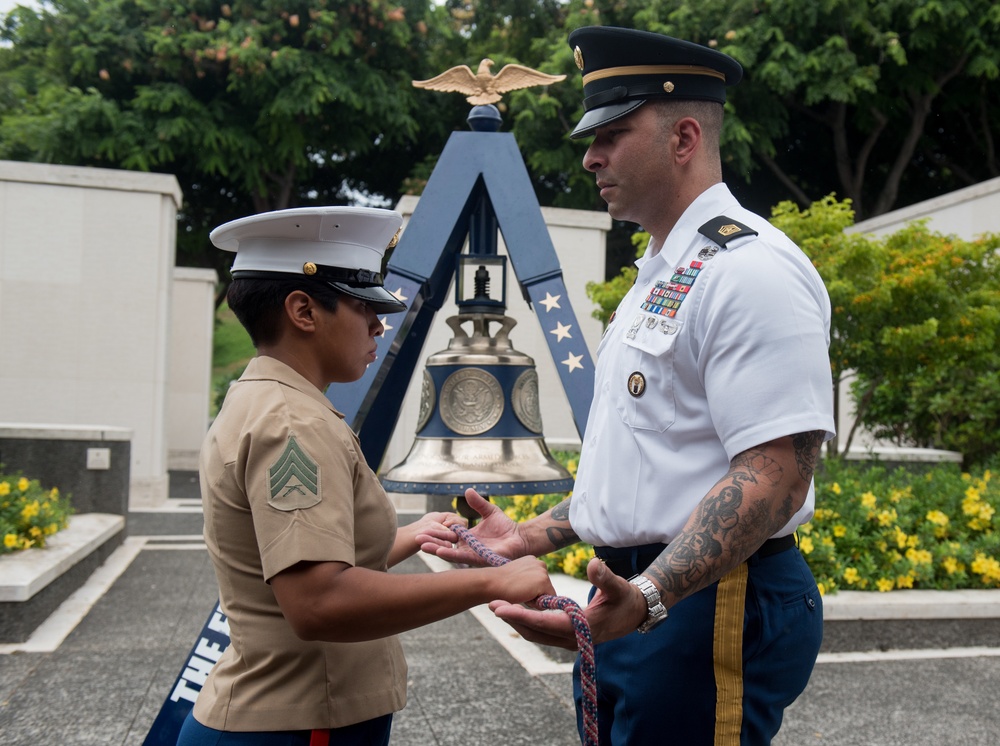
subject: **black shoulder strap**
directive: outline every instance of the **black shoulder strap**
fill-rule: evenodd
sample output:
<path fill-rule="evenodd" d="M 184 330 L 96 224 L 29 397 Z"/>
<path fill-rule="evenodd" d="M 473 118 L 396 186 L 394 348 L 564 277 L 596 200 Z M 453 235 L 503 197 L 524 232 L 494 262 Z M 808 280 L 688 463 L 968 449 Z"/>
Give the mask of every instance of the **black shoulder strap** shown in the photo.
<path fill-rule="evenodd" d="M 758 232 L 741 223 L 724 216 L 719 216 L 709 221 L 699 228 L 699 232 L 723 248 L 730 240 L 747 235 L 758 235 Z"/>

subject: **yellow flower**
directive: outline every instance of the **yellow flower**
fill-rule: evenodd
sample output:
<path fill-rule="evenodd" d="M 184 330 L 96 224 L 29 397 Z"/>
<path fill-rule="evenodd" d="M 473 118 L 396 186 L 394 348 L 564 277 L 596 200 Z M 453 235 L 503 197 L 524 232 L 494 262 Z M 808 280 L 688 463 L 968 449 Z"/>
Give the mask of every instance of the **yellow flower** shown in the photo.
<path fill-rule="evenodd" d="M 820 592 L 821 596 L 825 596 L 827 592 L 827 591 L 825 583 L 821 582 L 817 584 L 819 592 Z"/>
<path fill-rule="evenodd" d="M 953 575 L 961 569 L 964 569 L 956 558 L 950 556 L 943 558 L 941 565 L 948 575 Z"/>
<path fill-rule="evenodd" d="M 10 493 L 11 489 L 9 482 L 5 481 L 0 482 L 0 496 L 5 496 Z"/>
<path fill-rule="evenodd" d="M 947 526 L 949 522 L 948 516 L 940 510 L 931 510 L 926 515 L 926 519 L 930 522 L 939 526 Z"/>
<path fill-rule="evenodd" d="M 11 533 L 9 533 L 4 536 L 4 546 L 7 548 L 13 548 L 17 546 L 18 542 L 18 535 Z"/>
<path fill-rule="evenodd" d="M 799 549 L 802 554 L 807 554 L 811 553 L 814 549 L 814 545 L 812 539 L 806 536 L 799 539 Z"/>
<path fill-rule="evenodd" d="M 859 573 L 856 568 L 849 567 L 844 570 L 844 580 L 849 584 L 855 584 L 860 578 Z"/>
<path fill-rule="evenodd" d="M 824 536 L 821 541 L 822 545 L 826 547 L 835 547 L 835 543 L 834 539 L 828 536 Z"/>
<path fill-rule="evenodd" d="M 1000 562 L 996 558 L 990 557 L 978 551 L 971 565 L 972 572 L 982 576 L 984 582 L 991 581 L 1000 584 Z"/>
<path fill-rule="evenodd" d="M 884 527 L 893 524 L 897 518 L 897 514 L 894 508 L 889 510 L 883 510 L 877 514 L 877 518 L 879 525 Z"/>
<path fill-rule="evenodd" d="M 911 548 L 907 550 L 906 555 L 907 559 L 908 559 L 916 564 L 931 564 L 933 560 L 931 552 L 927 550 Z"/>
<path fill-rule="evenodd" d="M 59 530 L 59 526 L 55 523 L 50 523 L 44 527 L 44 531 L 45 535 L 51 535 L 55 533 Z"/>
<path fill-rule="evenodd" d="M 21 477 L 18 482 L 18 488 L 22 493 L 27 491 L 30 485 L 30 481 L 25 477 Z"/>
<path fill-rule="evenodd" d="M 54 500 L 58 498 L 60 494 L 58 488 L 54 487 L 49 491 L 49 499 Z"/>
<path fill-rule="evenodd" d="M 895 584 L 891 579 L 881 578 L 876 583 L 879 592 L 888 592 L 893 590 Z"/>
<path fill-rule="evenodd" d="M 839 483 L 835 482 L 830 487 L 831 491 L 835 494 L 840 495 L 842 490 Z"/>
<path fill-rule="evenodd" d="M 833 533 L 835 537 L 839 538 L 843 538 L 847 533 L 846 527 L 841 524 L 833 526 Z"/>
<path fill-rule="evenodd" d="M 29 535 L 35 538 L 42 536 L 42 531 L 36 526 L 32 526 L 29 530 Z"/>
<path fill-rule="evenodd" d="M 914 580 L 913 576 L 908 574 L 908 575 L 897 576 L 896 583 L 897 587 L 901 589 L 906 588 L 912 589 Z"/>
<path fill-rule="evenodd" d="M 38 501 L 37 500 L 25 505 L 21 511 L 21 515 L 24 520 L 29 520 L 33 517 L 38 514 L 40 506 Z"/>
<path fill-rule="evenodd" d="M 877 498 L 871 491 L 864 493 L 861 497 L 861 503 L 863 507 L 870 509 L 874 507 L 877 502 Z"/>
<path fill-rule="evenodd" d="M 894 527 L 895 536 L 894 536 L 897 546 L 901 549 L 905 548 L 908 540 L 907 534 L 900 529 L 898 525 Z"/>

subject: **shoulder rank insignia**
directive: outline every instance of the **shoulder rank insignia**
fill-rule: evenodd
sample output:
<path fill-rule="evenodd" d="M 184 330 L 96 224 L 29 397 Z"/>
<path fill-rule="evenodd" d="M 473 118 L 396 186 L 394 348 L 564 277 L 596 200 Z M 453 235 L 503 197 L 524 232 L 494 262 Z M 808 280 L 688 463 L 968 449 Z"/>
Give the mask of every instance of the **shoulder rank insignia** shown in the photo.
<path fill-rule="evenodd" d="M 269 479 L 269 496 L 268 503 L 274 508 L 287 511 L 311 507 L 320 501 L 319 469 L 316 463 L 298 443 L 294 436 L 290 436 L 284 450 L 275 463 L 270 466 L 268 475 Z"/>
<path fill-rule="evenodd" d="M 707 222 L 699 228 L 699 232 L 723 248 L 731 239 L 749 235 L 758 235 L 758 232 L 741 223 L 724 216 L 720 216 Z"/>

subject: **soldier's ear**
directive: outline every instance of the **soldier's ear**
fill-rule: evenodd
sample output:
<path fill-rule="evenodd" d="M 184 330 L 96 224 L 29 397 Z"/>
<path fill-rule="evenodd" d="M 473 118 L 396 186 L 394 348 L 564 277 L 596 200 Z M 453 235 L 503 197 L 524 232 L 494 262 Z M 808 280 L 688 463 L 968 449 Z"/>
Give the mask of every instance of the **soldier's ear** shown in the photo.
<path fill-rule="evenodd" d="M 316 324 L 316 313 L 317 305 L 315 300 L 308 294 L 300 290 L 295 290 L 286 297 L 284 303 L 285 316 L 293 327 L 305 332 L 311 332 L 315 330 Z"/>
<path fill-rule="evenodd" d="M 687 163 L 699 149 L 703 140 L 703 135 L 700 123 L 692 117 L 683 117 L 674 124 L 673 134 L 676 138 L 676 146 L 674 155 L 676 162 L 680 164 Z"/>

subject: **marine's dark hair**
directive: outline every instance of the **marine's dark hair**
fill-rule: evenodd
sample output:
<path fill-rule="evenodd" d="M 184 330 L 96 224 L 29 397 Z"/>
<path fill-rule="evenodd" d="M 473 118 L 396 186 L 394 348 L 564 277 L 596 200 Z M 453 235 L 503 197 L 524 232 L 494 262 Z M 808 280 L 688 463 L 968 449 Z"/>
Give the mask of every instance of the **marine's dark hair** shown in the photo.
<path fill-rule="evenodd" d="M 248 333 L 255 348 L 278 341 L 281 328 L 281 319 L 284 312 L 284 302 L 288 295 L 298 290 L 306 293 L 327 311 L 335 312 L 340 296 L 338 292 L 325 283 L 303 278 L 292 277 L 288 279 L 250 278 L 234 279 L 227 291 L 227 304 Z"/>

